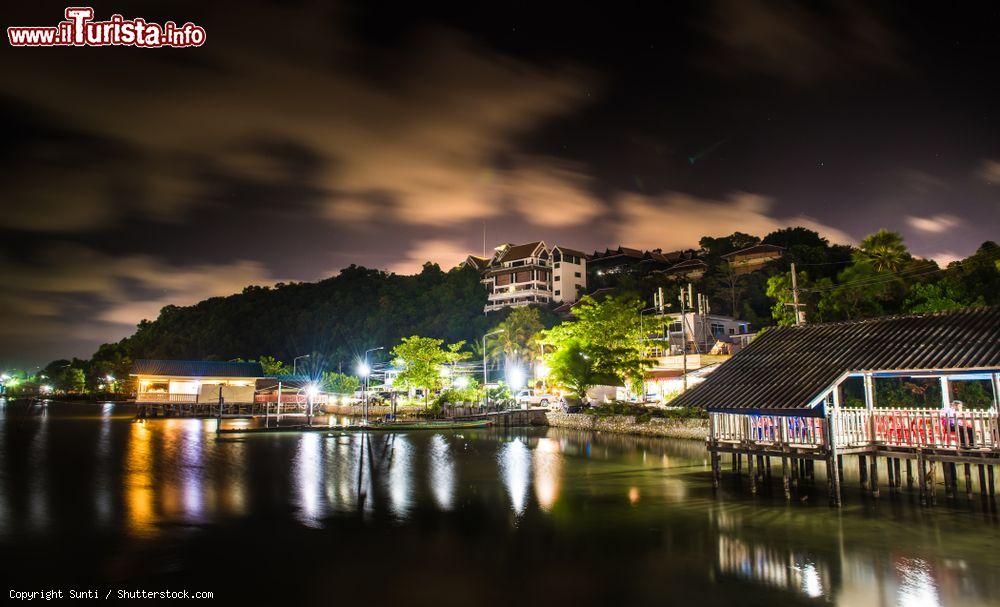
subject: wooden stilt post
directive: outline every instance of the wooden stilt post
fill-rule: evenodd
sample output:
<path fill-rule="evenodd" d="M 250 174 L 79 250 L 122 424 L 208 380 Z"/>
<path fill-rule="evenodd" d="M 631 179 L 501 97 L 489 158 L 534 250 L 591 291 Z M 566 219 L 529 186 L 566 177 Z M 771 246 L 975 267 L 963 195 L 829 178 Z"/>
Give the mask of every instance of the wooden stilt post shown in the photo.
<path fill-rule="evenodd" d="M 756 495 L 757 491 L 757 480 L 756 473 L 754 469 L 754 459 L 752 453 L 748 453 L 747 462 L 747 466 L 748 476 L 750 481 L 751 493 Z"/>
<path fill-rule="evenodd" d="M 908 459 L 906 461 L 906 466 L 907 486 L 909 490 L 913 490 L 912 460 Z"/>
<path fill-rule="evenodd" d="M 791 459 L 791 482 L 793 487 L 798 489 L 799 466 L 799 462 L 798 458 L 793 455 Z"/>
<path fill-rule="evenodd" d="M 870 484 L 871 492 L 874 497 L 879 497 L 878 465 L 877 454 L 873 452 L 871 456 L 871 473 Z"/>
<path fill-rule="evenodd" d="M 991 464 L 987 466 L 988 484 L 988 495 L 991 497 L 995 495 L 994 486 L 994 472 L 993 465 Z"/>
<path fill-rule="evenodd" d="M 985 469 L 984 465 L 980 464 L 978 467 L 979 477 L 980 492 L 983 497 L 986 497 L 987 493 L 987 485 Z"/>
<path fill-rule="evenodd" d="M 788 459 L 786 455 L 781 458 L 782 466 L 783 489 L 786 501 L 791 499 L 791 490 L 788 466 Z"/>
<path fill-rule="evenodd" d="M 950 499 L 954 498 L 952 480 L 952 473 L 951 464 L 948 462 L 942 462 L 942 473 L 944 478 L 945 492 L 946 499 Z"/>
<path fill-rule="evenodd" d="M 709 426 L 709 440 L 710 448 L 711 470 L 712 475 L 713 489 L 718 489 L 721 476 L 720 465 L 720 457 L 717 448 L 715 425 L 715 415 L 710 413 Z"/>
<path fill-rule="evenodd" d="M 895 458 L 894 463 L 895 476 L 896 486 L 896 493 L 901 495 L 902 491 L 901 462 L 900 458 Z"/>
<path fill-rule="evenodd" d="M 918 481 L 920 500 L 921 505 L 928 505 L 929 501 L 927 483 L 927 476 L 926 463 L 923 455 L 921 451 L 918 451 L 917 456 L 917 463 Z"/>
<path fill-rule="evenodd" d="M 969 463 L 964 463 L 964 470 L 966 493 L 967 499 L 971 500 L 973 496 L 971 466 Z"/>
<path fill-rule="evenodd" d="M 827 443 L 826 468 L 830 505 L 836 507 L 841 507 L 840 472 L 840 467 L 837 462 L 839 458 L 838 454 L 834 420 L 834 416 L 839 412 L 837 406 L 839 399 L 837 396 L 837 390 L 835 387 L 833 396 L 834 400 L 834 411 L 828 413 L 826 417 L 827 426 L 825 431 Z"/>
<path fill-rule="evenodd" d="M 927 492 L 931 506 L 937 505 L 937 487 L 934 486 L 937 481 L 937 466 L 933 465 L 935 464 L 934 460 L 927 460 L 927 465 L 930 469 L 927 473 Z"/>
<path fill-rule="evenodd" d="M 860 486 L 863 491 L 865 491 L 868 489 L 868 474 L 866 462 L 866 455 L 858 455 L 859 469 Z"/>
<path fill-rule="evenodd" d="M 890 495 L 895 492 L 895 480 L 894 473 L 893 458 L 887 458 L 886 461 L 887 475 L 887 479 L 888 487 Z"/>

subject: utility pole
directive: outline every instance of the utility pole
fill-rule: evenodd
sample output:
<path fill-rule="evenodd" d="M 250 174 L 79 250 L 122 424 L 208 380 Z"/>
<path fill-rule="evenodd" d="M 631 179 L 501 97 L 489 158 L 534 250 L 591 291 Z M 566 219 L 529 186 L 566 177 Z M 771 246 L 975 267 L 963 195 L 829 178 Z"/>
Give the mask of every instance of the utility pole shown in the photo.
<path fill-rule="evenodd" d="M 803 315 L 800 311 L 800 306 L 798 294 L 797 277 L 796 266 L 793 261 L 791 264 L 791 277 L 793 300 L 793 306 L 795 317 L 795 324 L 799 325 L 803 324 Z"/>
<path fill-rule="evenodd" d="M 681 326 L 682 348 L 682 393 L 686 392 L 687 388 L 687 378 L 686 335 L 687 337 L 686 324 L 686 296 L 684 287 L 681 287 L 679 296 L 681 312 Z M 690 283 L 689 286 L 688 284 L 690 294 Z"/>

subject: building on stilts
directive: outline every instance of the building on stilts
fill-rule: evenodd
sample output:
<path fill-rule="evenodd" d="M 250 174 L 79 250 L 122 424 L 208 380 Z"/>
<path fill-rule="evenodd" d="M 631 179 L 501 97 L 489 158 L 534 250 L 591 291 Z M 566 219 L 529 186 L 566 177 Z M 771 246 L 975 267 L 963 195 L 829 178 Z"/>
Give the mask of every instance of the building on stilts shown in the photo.
<path fill-rule="evenodd" d="M 781 327 L 767 330 L 698 385 L 673 401 L 671 405 L 706 408 L 710 417 L 708 442 L 714 486 L 721 482 L 723 457 L 729 456 L 734 471 L 747 473 L 752 493 L 770 476 L 772 462 L 780 463 L 784 493 L 789 498 L 798 479 L 812 474 L 816 462 L 825 467 L 831 505 L 840 505 L 845 456 L 856 456 L 860 486 L 875 497 L 881 493 L 883 478 L 888 492 L 917 491 L 923 504 L 934 504 L 941 484 L 946 498 L 959 497 L 961 480 L 969 499 L 977 489 L 984 496 L 994 495 L 994 468 L 1000 461 L 1000 309 L 996 307 L 812 325 Z"/>

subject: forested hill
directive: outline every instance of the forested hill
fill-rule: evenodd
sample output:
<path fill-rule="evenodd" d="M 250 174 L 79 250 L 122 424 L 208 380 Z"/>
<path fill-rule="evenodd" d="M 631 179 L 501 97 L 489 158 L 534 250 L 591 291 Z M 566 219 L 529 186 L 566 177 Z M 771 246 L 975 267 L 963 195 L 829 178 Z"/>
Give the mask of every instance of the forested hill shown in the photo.
<path fill-rule="evenodd" d="M 419 275 L 402 276 L 351 265 L 334 277 L 314 283 L 280 284 L 272 288 L 252 286 L 233 296 L 212 298 L 188 307 L 165 306 L 155 321 L 141 321 L 135 334 L 119 342 L 102 346 L 94 357 L 95 362 L 147 358 L 184 359 L 215 359 L 254 358 L 265 354 L 286 361 L 302 354 L 320 352 L 334 368 L 341 363 L 349 365 L 368 348 L 383 346 L 388 350 L 403 337 L 418 334 L 452 341 L 477 339 L 489 326 L 497 323 L 504 315 L 483 316 L 486 292 L 475 269 L 460 267 L 444 273 L 437 265 L 427 264 Z"/>

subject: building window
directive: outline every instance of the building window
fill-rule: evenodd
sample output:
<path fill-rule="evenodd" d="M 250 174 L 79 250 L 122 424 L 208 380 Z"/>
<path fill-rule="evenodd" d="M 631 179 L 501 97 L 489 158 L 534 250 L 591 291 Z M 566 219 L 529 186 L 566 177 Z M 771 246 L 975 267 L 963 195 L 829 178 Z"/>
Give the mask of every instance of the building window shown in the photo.
<path fill-rule="evenodd" d="M 555 296 L 560 296 L 560 290 L 556 290 L 554 293 Z"/>
<path fill-rule="evenodd" d="M 581 277 L 581 273 L 579 272 L 575 272 L 575 276 L 576 278 L 580 278 Z"/>
<path fill-rule="evenodd" d="M 554 277 L 554 281 L 559 281 L 561 280 L 561 276 L 559 275 L 557 275 Z"/>

